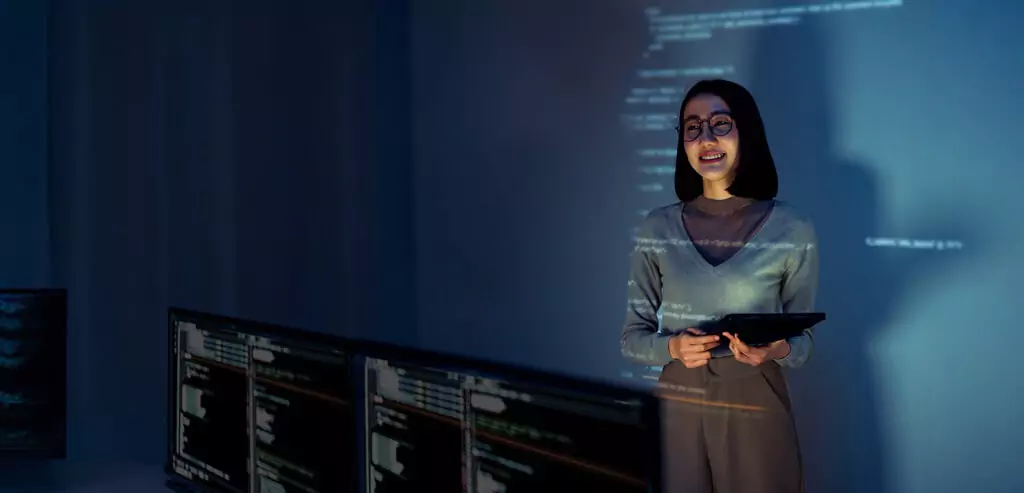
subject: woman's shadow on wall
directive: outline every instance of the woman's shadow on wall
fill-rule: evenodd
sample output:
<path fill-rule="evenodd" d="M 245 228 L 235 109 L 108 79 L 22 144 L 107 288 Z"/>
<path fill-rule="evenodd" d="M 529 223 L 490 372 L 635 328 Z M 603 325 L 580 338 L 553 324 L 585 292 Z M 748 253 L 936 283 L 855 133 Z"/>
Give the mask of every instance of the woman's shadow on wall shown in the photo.
<path fill-rule="evenodd" d="M 912 231 L 888 231 L 875 169 L 841 151 L 836 142 L 830 59 L 825 39 L 809 21 L 805 25 L 765 28 L 755 39 L 752 62 L 753 69 L 749 83 L 762 110 L 780 177 L 780 198 L 793 204 L 813 220 L 819 237 L 821 265 L 818 309 L 828 313 L 828 320 L 816 332 L 816 352 L 807 368 L 790 373 L 810 492 L 891 492 L 891 443 L 883 429 L 885 407 L 880 396 L 883 368 L 893 352 L 885 346 L 886 331 L 895 321 L 894 317 L 923 276 L 940 267 L 939 261 L 963 260 L 961 253 L 921 250 L 868 247 L 866 238 L 893 236 L 912 238 L 957 239 L 972 245 L 964 226 L 970 222 L 960 221 L 953 209 L 941 211 L 939 205 L 925 217 L 916 218 Z M 885 114 L 879 114 L 878 123 L 884 126 Z M 871 99 L 870 93 L 854 97 Z"/>

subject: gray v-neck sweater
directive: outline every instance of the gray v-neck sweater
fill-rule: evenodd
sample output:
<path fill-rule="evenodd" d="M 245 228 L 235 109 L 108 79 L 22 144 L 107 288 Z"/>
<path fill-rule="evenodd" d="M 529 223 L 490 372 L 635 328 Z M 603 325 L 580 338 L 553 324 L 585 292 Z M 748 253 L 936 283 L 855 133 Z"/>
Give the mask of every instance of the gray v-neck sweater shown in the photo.
<path fill-rule="evenodd" d="M 691 327 L 698 327 L 731 313 L 813 312 L 818 278 L 817 239 L 811 222 L 784 203 L 776 201 L 756 233 L 734 253 L 717 265 L 711 265 L 695 245 L 713 246 L 722 240 L 710 238 L 691 238 L 683 222 L 683 203 L 678 203 L 656 209 L 649 213 L 638 230 L 630 268 L 627 317 L 620 340 L 624 356 L 641 364 L 664 366 L 672 361 L 668 347 L 669 338 Z M 813 349 L 812 335 L 810 329 L 802 335 L 788 340 L 791 348 L 789 355 L 776 361 L 783 366 L 800 367 L 808 360 Z"/>

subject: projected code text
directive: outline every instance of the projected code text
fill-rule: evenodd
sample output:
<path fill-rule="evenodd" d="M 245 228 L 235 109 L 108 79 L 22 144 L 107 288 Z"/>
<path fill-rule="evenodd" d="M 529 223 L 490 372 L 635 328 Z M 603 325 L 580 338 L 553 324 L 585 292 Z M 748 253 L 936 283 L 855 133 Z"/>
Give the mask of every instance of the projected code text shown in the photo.
<path fill-rule="evenodd" d="M 711 39 L 716 31 L 765 27 L 795 25 L 800 23 L 805 16 L 812 15 L 858 12 L 870 9 L 879 9 L 899 7 L 903 5 L 903 0 L 862 0 L 856 1 L 815 2 L 802 5 L 792 5 L 775 8 L 761 8 L 703 13 L 671 13 L 657 7 L 649 7 L 645 12 L 648 18 L 653 39 L 649 49 L 653 51 L 664 49 L 666 44 L 699 41 Z"/>
<path fill-rule="evenodd" d="M 645 202 L 650 206 L 657 206 L 674 201 L 673 184 L 676 138 L 674 129 L 677 124 L 679 106 L 689 86 L 701 79 L 737 77 L 737 69 L 734 63 L 700 64 L 684 67 L 677 66 L 680 59 L 692 60 L 693 56 L 681 54 L 668 48 L 679 43 L 709 42 L 720 31 L 799 24 L 805 17 L 838 13 L 852 14 L 874 9 L 888 9 L 902 6 L 902 0 L 850 1 L 840 2 L 811 2 L 772 8 L 722 10 L 696 13 L 663 7 L 664 2 L 650 0 L 645 7 L 651 38 L 648 50 L 643 53 L 636 70 L 636 82 L 624 99 L 627 110 L 621 115 L 621 121 L 635 143 L 636 167 L 641 178 L 636 190 L 649 197 Z"/>

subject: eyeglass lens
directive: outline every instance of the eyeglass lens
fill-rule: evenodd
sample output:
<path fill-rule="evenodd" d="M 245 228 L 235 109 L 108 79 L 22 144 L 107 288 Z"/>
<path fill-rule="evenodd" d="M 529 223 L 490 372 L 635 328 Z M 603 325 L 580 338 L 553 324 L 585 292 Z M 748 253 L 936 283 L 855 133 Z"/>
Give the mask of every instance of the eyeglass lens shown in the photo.
<path fill-rule="evenodd" d="M 694 118 L 688 119 L 684 121 L 680 130 L 682 135 L 687 142 L 695 140 L 700 137 L 703 130 L 703 123 L 707 123 L 712 134 L 719 137 L 727 135 L 733 129 L 733 119 L 728 115 L 715 115 L 706 120 Z"/>

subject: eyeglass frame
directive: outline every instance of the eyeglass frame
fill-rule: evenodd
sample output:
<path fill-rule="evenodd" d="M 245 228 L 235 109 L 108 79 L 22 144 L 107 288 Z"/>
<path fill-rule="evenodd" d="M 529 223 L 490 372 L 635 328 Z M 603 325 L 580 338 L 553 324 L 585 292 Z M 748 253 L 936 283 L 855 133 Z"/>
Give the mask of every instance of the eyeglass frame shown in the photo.
<path fill-rule="evenodd" d="M 713 136 L 718 137 L 723 137 L 731 133 L 735 126 L 735 121 L 732 114 L 728 112 L 722 111 L 711 114 L 708 118 L 701 118 L 692 116 L 675 125 L 674 128 L 679 136 L 683 138 L 684 142 L 692 142 L 698 140 L 704 133 L 705 122 L 707 127 Z M 711 124 L 711 120 L 720 116 L 727 116 L 729 121 L 729 126 L 728 130 L 721 134 L 716 133 L 713 126 Z M 686 139 L 685 135 L 681 130 L 682 124 L 695 122 L 700 126 L 700 131 L 691 139 Z"/>

